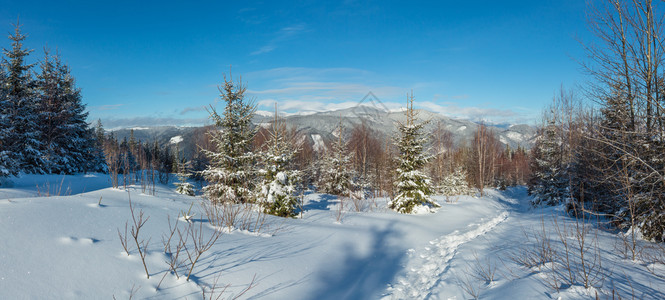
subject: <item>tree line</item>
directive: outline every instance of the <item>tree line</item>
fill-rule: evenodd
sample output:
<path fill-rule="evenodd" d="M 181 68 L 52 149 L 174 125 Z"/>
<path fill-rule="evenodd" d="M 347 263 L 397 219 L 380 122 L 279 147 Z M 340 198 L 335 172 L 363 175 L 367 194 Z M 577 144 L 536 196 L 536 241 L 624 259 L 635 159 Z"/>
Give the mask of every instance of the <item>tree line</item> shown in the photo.
<path fill-rule="evenodd" d="M 29 64 L 26 59 L 34 51 L 26 49 L 23 43 L 26 38 L 17 23 L 13 34 L 8 36 L 12 46 L 8 49 L 3 47 L 3 55 L 0 67 L 0 177 L 16 175 L 20 172 L 40 174 L 44 173 L 69 174 L 92 171 L 105 171 L 103 155 L 95 139 L 94 133 L 89 127 L 86 120 L 88 115 L 82 102 L 81 93 L 75 82 L 68 65 L 64 63 L 58 54 L 52 54 L 48 49 L 44 48 L 44 58 L 37 64 Z"/>
<path fill-rule="evenodd" d="M 205 197 L 216 203 L 263 203 L 267 212 L 283 216 L 292 216 L 296 212 L 298 195 L 305 187 L 312 187 L 322 192 L 353 200 L 357 203 L 374 196 L 386 196 L 393 199 L 391 206 L 399 212 L 410 213 L 418 206 L 436 206 L 429 196 L 435 193 L 444 193 L 449 196 L 470 195 L 489 187 L 503 188 L 526 183 L 530 175 L 529 151 L 521 147 L 514 149 L 502 145 L 493 130 L 481 123 L 471 142 L 453 145 L 452 133 L 438 123 L 433 133 L 424 132 L 424 122 L 417 121 L 417 111 L 413 109 L 413 95 L 408 98 L 405 124 L 397 124 L 400 133 L 391 140 L 381 140 L 376 132 L 363 122 L 345 129 L 341 121 L 333 134 L 337 137 L 322 150 L 315 151 L 304 133 L 290 127 L 275 114 L 275 119 L 268 127 L 256 126 L 251 122 L 256 106 L 244 96 L 246 88 L 242 83 L 225 79 L 220 88 L 220 96 L 226 104 L 221 115 L 212 107 L 208 110 L 215 125 L 207 130 L 201 144 L 203 157 L 196 158 L 205 162 L 196 164 L 205 168 L 200 173 L 207 184 L 203 189 Z"/>
<path fill-rule="evenodd" d="M 23 43 L 26 38 L 18 25 L 9 37 L 12 47 L 3 51 L 0 96 L 2 100 L 0 109 L 0 176 L 16 175 L 20 172 L 67 174 L 86 172 L 109 172 L 113 188 L 140 183 L 144 192 L 154 193 L 156 183 L 168 184 L 174 172 L 181 178 L 191 177 L 206 186 L 203 192 L 211 199 L 222 198 L 236 202 L 255 201 L 258 194 L 267 199 L 274 199 L 271 211 L 280 215 L 292 215 L 296 204 L 295 193 L 310 185 L 331 194 L 360 199 L 375 196 L 391 196 L 400 195 L 398 170 L 410 169 L 409 164 L 397 158 L 407 150 L 396 141 L 380 140 L 375 132 L 364 123 L 348 128 L 338 127 L 338 139 L 322 152 L 315 151 L 300 132 L 276 118 L 270 128 L 257 127 L 250 123 L 255 107 L 244 101 L 244 86 L 226 80 L 221 88 L 221 97 L 228 103 L 222 116 L 211 107 L 211 117 L 217 125 L 199 130 L 193 136 L 202 151 L 185 160 L 177 149 L 154 142 L 138 141 L 132 136 L 119 141 L 112 132 L 105 132 L 100 121 L 93 127 L 89 126 L 81 95 L 69 68 L 58 55 L 44 49 L 44 58 L 37 64 L 27 64 L 27 57 L 34 51 L 26 49 Z M 409 172 L 422 171 L 418 180 L 420 187 L 428 193 L 439 192 L 473 194 L 471 188 L 500 187 L 525 183 L 528 175 L 527 150 L 503 148 L 492 131 L 482 123 L 470 145 L 453 145 L 451 133 L 438 124 L 436 129 L 410 146 L 420 149 L 418 167 Z M 216 168 L 224 168 L 231 173 L 217 172 Z M 284 211 L 282 203 L 290 208 Z"/>
<path fill-rule="evenodd" d="M 534 149 L 533 169 L 534 175 L 530 183 L 530 192 L 535 195 L 535 204 L 565 204 L 574 215 L 591 214 L 608 219 L 617 226 L 628 229 L 633 233 L 640 231 L 646 238 L 661 242 L 665 240 L 665 80 L 663 69 L 663 5 L 649 0 L 635 1 L 608 0 L 591 7 L 589 14 L 590 31 L 595 35 L 595 42 L 583 44 L 590 60 L 582 65 L 593 80 L 582 88 L 582 93 L 591 103 L 580 100 L 579 94 L 562 90 L 545 114 L 540 137 Z"/>

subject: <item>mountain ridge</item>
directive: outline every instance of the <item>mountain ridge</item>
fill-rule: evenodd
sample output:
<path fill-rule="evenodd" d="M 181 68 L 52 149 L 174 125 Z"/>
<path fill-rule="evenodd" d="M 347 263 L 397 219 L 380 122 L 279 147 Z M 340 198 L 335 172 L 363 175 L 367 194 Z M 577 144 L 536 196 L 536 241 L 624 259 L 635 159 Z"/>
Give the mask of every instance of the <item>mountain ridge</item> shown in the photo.
<path fill-rule="evenodd" d="M 374 107 L 361 105 L 352 108 L 303 114 L 278 114 L 279 118 L 289 126 L 295 127 L 298 132 L 306 137 L 305 141 L 319 149 L 321 141 L 328 143 L 337 136 L 335 132 L 340 121 L 344 128 L 343 136 L 348 137 L 354 126 L 364 123 L 368 127 L 374 131 L 379 139 L 391 138 L 397 134 L 396 124 L 405 120 L 404 111 L 391 111 Z M 179 147 L 186 157 L 190 157 L 198 149 L 192 139 L 196 132 L 200 132 L 204 127 L 155 126 L 155 127 L 130 128 L 110 130 L 119 139 L 129 138 L 132 130 L 134 131 L 134 139 L 152 143 L 156 140 L 161 146 L 169 145 L 174 139 L 178 141 Z M 421 109 L 416 109 L 418 122 L 427 122 L 424 129 L 426 134 L 431 133 L 438 125 L 451 132 L 455 145 L 469 143 L 480 124 L 469 120 L 451 118 L 441 114 Z M 532 147 L 536 132 L 536 127 L 526 124 L 498 125 L 486 124 L 495 133 L 500 142 L 513 148 L 522 147 L 528 149 Z M 253 123 L 257 126 L 268 127 L 275 119 L 274 114 L 264 111 L 254 114 Z"/>

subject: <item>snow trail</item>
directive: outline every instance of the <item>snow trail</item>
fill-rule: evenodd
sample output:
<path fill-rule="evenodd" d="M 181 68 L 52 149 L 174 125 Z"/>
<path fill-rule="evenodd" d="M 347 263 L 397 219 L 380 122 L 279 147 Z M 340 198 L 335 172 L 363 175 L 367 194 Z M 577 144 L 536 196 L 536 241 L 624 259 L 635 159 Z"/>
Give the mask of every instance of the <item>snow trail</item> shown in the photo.
<path fill-rule="evenodd" d="M 431 295 L 433 288 L 438 284 L 442 277 L 448 270 L 450 266 L 449 263 L 456 253 L 458 248 L 462 245 L 488 232 L 507 219 L 509 213 L 505 211 L 498 216 L 485 223 L 481 224 L 476 228 L 464 233 L 454 232 L 436 239 L 429 242 L 431 246 L 425 247 L 419 255 L 415 256 L 415 250 L 410 249 L 408 254 L 414 258 L 409 264 L 411 267 L 407 270 L 406 274 L 397 279 L 395 283 L 388 287 L 383 299 L 424 299 Z"/>

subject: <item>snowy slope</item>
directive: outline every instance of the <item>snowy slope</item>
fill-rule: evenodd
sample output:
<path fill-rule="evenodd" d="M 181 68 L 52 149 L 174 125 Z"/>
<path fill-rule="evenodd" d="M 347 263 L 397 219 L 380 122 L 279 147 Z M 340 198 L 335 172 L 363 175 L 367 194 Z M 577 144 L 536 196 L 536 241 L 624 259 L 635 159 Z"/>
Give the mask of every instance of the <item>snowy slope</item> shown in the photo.
<path fill-rule="evenodd" d="M 543 282 L 548 275 L 547 266 L 526 270 L 508 257 L 529 243 L 522 233 L 539 227 L 542 221 L 555 218 L 562 224 L 574 224 L 573 220 L 563 215 L 559 208 L 530 210 L 524 187 L 502 192 L 490 190 L 484 198 L 457 197 L 453 203 L 445 202 L 442 197 L 434 197 L 443 207 L 433 214 L 403 215 L 384 209 L 386 199 L 377 199 L 363 212 L 353 212 L 347 202 L 341 221 L 337 221 L 338 198 L 323 194 L 311 193 L 305 197 L 302 219 L 267 218 L 260 235 L 238 230 L 225 232 L 197 264 L 189 282 L 168 272 L 161 236 L 169 232 L 168 217 L 173 221 L 193 204 L 193 224 L 202 228 L 205 237 L 217 230 L 209 224 L 199 206 L 200 198 L 175 194 L 172 186 L 159 186 L 155 196 L 142 194 L 137 186 L 127 191 L 109 188 L 106 175 L 72 176 L 31 176 L 14 179 L 14 187 L 0 189 L 0 299 L 42 298 L 57 299 L 129 298 L 170 299 L 180 298 L 201 299 L 203 287 L 212 287 L 217 279 L 217 293 L 229 284 L 221 298 L 231 298 L 247 288 L 254 277 L 254 285 L 240 298 L 267 299 L 470 299 L 464 285 L 476 287 L 482 298 L 515 299 L 536 299 L 540 298 L 585 299 L 597 291 L 602 295 L 611 295 L 612 287 L 626 299 L 633 295 L 639 298 L 658 299 L 665 297 L 662 264 L 645 264 L 624 259 L 615 252 L 616 234 L 604 231 L 597 232 L 605 266 L 611 269 L 602 287 L 589 289 L 578 286 L 563 286 L 559 293 Z M 140 235 L 149 241 L 146 260 L 150 278 L 146 278 L 136 247 L 131 247 L 129 257 L 123 250 L 117 233 L 131 217 L 128 202 L 130 196 L 133 203 L 149 217 Z M 497 269 L 495 279 L 488 283 L 474 278 L 475 255 L 481 261 Z M 50 197 L 37 197 L 37 186 L 69 186 L 69 192 Z M 654 270 L 657 275 L 652 274 L 646 266 Z"/>

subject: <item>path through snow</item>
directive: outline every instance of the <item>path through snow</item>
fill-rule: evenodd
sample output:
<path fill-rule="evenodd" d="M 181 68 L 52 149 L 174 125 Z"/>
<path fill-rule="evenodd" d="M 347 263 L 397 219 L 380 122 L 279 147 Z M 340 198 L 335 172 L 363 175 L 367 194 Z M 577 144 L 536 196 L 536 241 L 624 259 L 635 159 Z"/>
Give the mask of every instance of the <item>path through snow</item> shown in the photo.
<path fill-rule="evenodd" d="M 487 222 L 481 224 L 475 229 L 462 233 L 457 231 L 428 242 L 431 246 L 426 247 L 419 251 L 412 249 L 409 250 L 409 255 L 412 259 L 409 263 L 409 268 L 406 274 L 397 279 L 395 283 L 388 288 L 386 294 L 382 299 L 424 299 L 431 295 L 433 288 L 437 286 L 443 276 L 449 269 L 451 260 L 455 255 L 460 246 L 488 232 L 508 218 L 509 213 L 505 211 L 503 213 Z"/>

